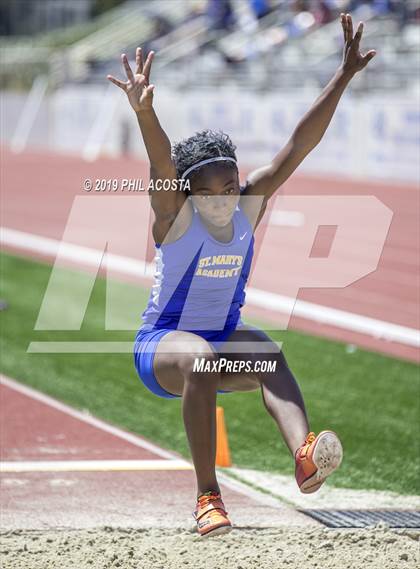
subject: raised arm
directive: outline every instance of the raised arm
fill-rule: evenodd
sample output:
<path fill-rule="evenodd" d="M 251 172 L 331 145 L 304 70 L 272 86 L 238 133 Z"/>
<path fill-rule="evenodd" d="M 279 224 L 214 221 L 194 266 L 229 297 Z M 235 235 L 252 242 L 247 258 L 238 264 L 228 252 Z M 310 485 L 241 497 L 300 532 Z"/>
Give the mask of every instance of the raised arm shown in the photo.
<path fill-rule="evenodd" d="M 353 38 L 353 28 L 352 19 L 349 14 L 341 14 L 341 22 L 343 29 L 345 43 L 342 63 L 334 76 L 298 124 L 289 140 L 284 147 L 273 159 L 269 164 L 251 173 L 248 177 L 245 195 L 265 195 L 259 220 L 263 214 L 268 200 L 289 177 L 308 154 L 315 148 L 322 138 L 332 118 L 343 92 L 354 75 L 369 63 L 376 53 L 373 49 L 364 55 L 359 52 L 359 45 L 363 30 L 363 22 L 359 24 L 357 31 Z"/>
<path fill-rule="evenodd" d="M 154 85 L 149 83 L 150 73 L 154 52 L 150 51 L 144 63 L 143 62 L 142 50 L 139 46 L 136 50 L 136 69 L 134 74 L 127 59 L 126 54 L 122 54 L 121 58 L 127 77 L 127 81 L 122 81 L 110 75 L 106 77 L 125 92 L 131 106 L 135 112 L 150 162 L 150 176 L 152 180 L 161 179 L 168 179 L 173 180 L 177 178 L 176 169 L 171 156 L 171 144 L 165 132 L 161 126 L 153 107 L 153 97 Z M 148 192 L 151 198 L 151 204 L 157 220 L 172 221 L 175 217 L 185 199 L 184 191 L 164 191 L 152 190 Z"/>

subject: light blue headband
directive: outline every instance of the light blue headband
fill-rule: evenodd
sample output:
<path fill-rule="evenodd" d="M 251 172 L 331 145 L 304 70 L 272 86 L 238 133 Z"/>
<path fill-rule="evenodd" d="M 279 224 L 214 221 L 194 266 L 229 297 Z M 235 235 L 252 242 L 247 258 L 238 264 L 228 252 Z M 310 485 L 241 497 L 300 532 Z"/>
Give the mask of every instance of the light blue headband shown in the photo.
<path fill-rule="evenodd" d="M 210 158 L 205 160 L 203 160 L 195 164 L 190 167 L 181 175 L 181 179 L 183 179 L 190 173 L 194 170 L 202 166 L 213 162 L 222 161 L 230 161 L 236 164 L 236 160 L 234 158 L 228 157 L 219 156 L 219 157 Z"/>

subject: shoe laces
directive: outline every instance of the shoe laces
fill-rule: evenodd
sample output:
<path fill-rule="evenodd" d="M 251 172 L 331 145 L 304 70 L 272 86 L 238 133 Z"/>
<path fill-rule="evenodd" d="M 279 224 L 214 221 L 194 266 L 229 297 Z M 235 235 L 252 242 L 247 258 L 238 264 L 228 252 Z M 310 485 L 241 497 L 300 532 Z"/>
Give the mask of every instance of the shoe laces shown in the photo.
<path fill-rule="evenodd" d="M 198 506 L 197 510 L 202 509 L 211 503 L 217 500 L 221 500 L 221 494 L 216 492 L 208 492 L 198 497 L 197 502 L 198 502 L 197 506 Z M 217 518 L 221 513 L 218 508 L 213 510 L 208 510 L 207 515 L 212 519 Z"/>
<path fill-rule="evenodd" d="M 309 432 L 303 444 L 296 450 L 295 455 L 295 459 L 297 459 L 300 455 L 301 451 L 311 444 L 313 443 L 316 438 L 316 436 L 314 432 Z"/>
<path fill-rule="evenodd" d="M 305 445 L 307 444 L 311 444 L 316 438 L 316 436 L 314 432 L 310 432 L 307 436 L 305 440 Z"/>
<path fill-rule="evenodd" d="M 206 506 L 211 503 L 211 502 L 221 498 L 221 494 L 213 491 L 211 491 L 203 494 L 198 497 L 197 501 L 200 507 L 202 508 Z"/>

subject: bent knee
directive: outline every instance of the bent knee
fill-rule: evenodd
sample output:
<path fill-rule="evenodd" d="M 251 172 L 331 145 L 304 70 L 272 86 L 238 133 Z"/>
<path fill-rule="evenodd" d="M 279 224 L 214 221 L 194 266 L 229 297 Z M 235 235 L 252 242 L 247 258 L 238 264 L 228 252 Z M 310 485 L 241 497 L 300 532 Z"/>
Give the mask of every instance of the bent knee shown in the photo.
<path fill-rule="evenodd" d="M 177 365 L 179 370 L 186 380 L 194 380 L 194 378 L 203 373 L 209 373 L 212 371 L 213 363 L 218 360 L 218 356 L 207 342 L 204 341 L 191 347 L 191 351 L 187 353 L 179 354 L 177 360 Z"/>

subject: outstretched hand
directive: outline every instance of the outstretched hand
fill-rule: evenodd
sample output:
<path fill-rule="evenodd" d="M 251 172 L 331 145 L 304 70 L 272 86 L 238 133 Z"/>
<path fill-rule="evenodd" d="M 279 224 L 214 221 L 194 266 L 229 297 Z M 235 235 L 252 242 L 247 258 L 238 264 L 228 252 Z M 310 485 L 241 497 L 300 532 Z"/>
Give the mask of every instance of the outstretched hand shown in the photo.
<path fill-rule="evenodd" d="M 110 81 L 122 89 L 127 95 L 130 104 L 136 112 L 152 108 L 153 100 L 153 95 L 154 85 L 149 84 L 150 71 L 154 53 L 153 51 L 149 52 L 144 65 L 143 60 L 142 50 L 139 46 L 136 50 L 136 70 L 134 74 L 127 59 L 126 53 L 121 55 L 121 60 L 127 76 L 127 81 L 122 81 L 110 75 L 106 76 Z"/>
<path fill-rule="evenodd" d="M 344 71 L 349 73 L 354 74 L 363 69 L 376 54 L 376 50 L 371 50 L 363 55 L 359 50 L 359 46 L 363 31 L 363 22 L 360 22 L 356 33 L 353 38 L 353 26 L 352 17 L 348 14 L 341 13 L 340 17 L 344 35 L 344 46 L 342 67 Z"/>

